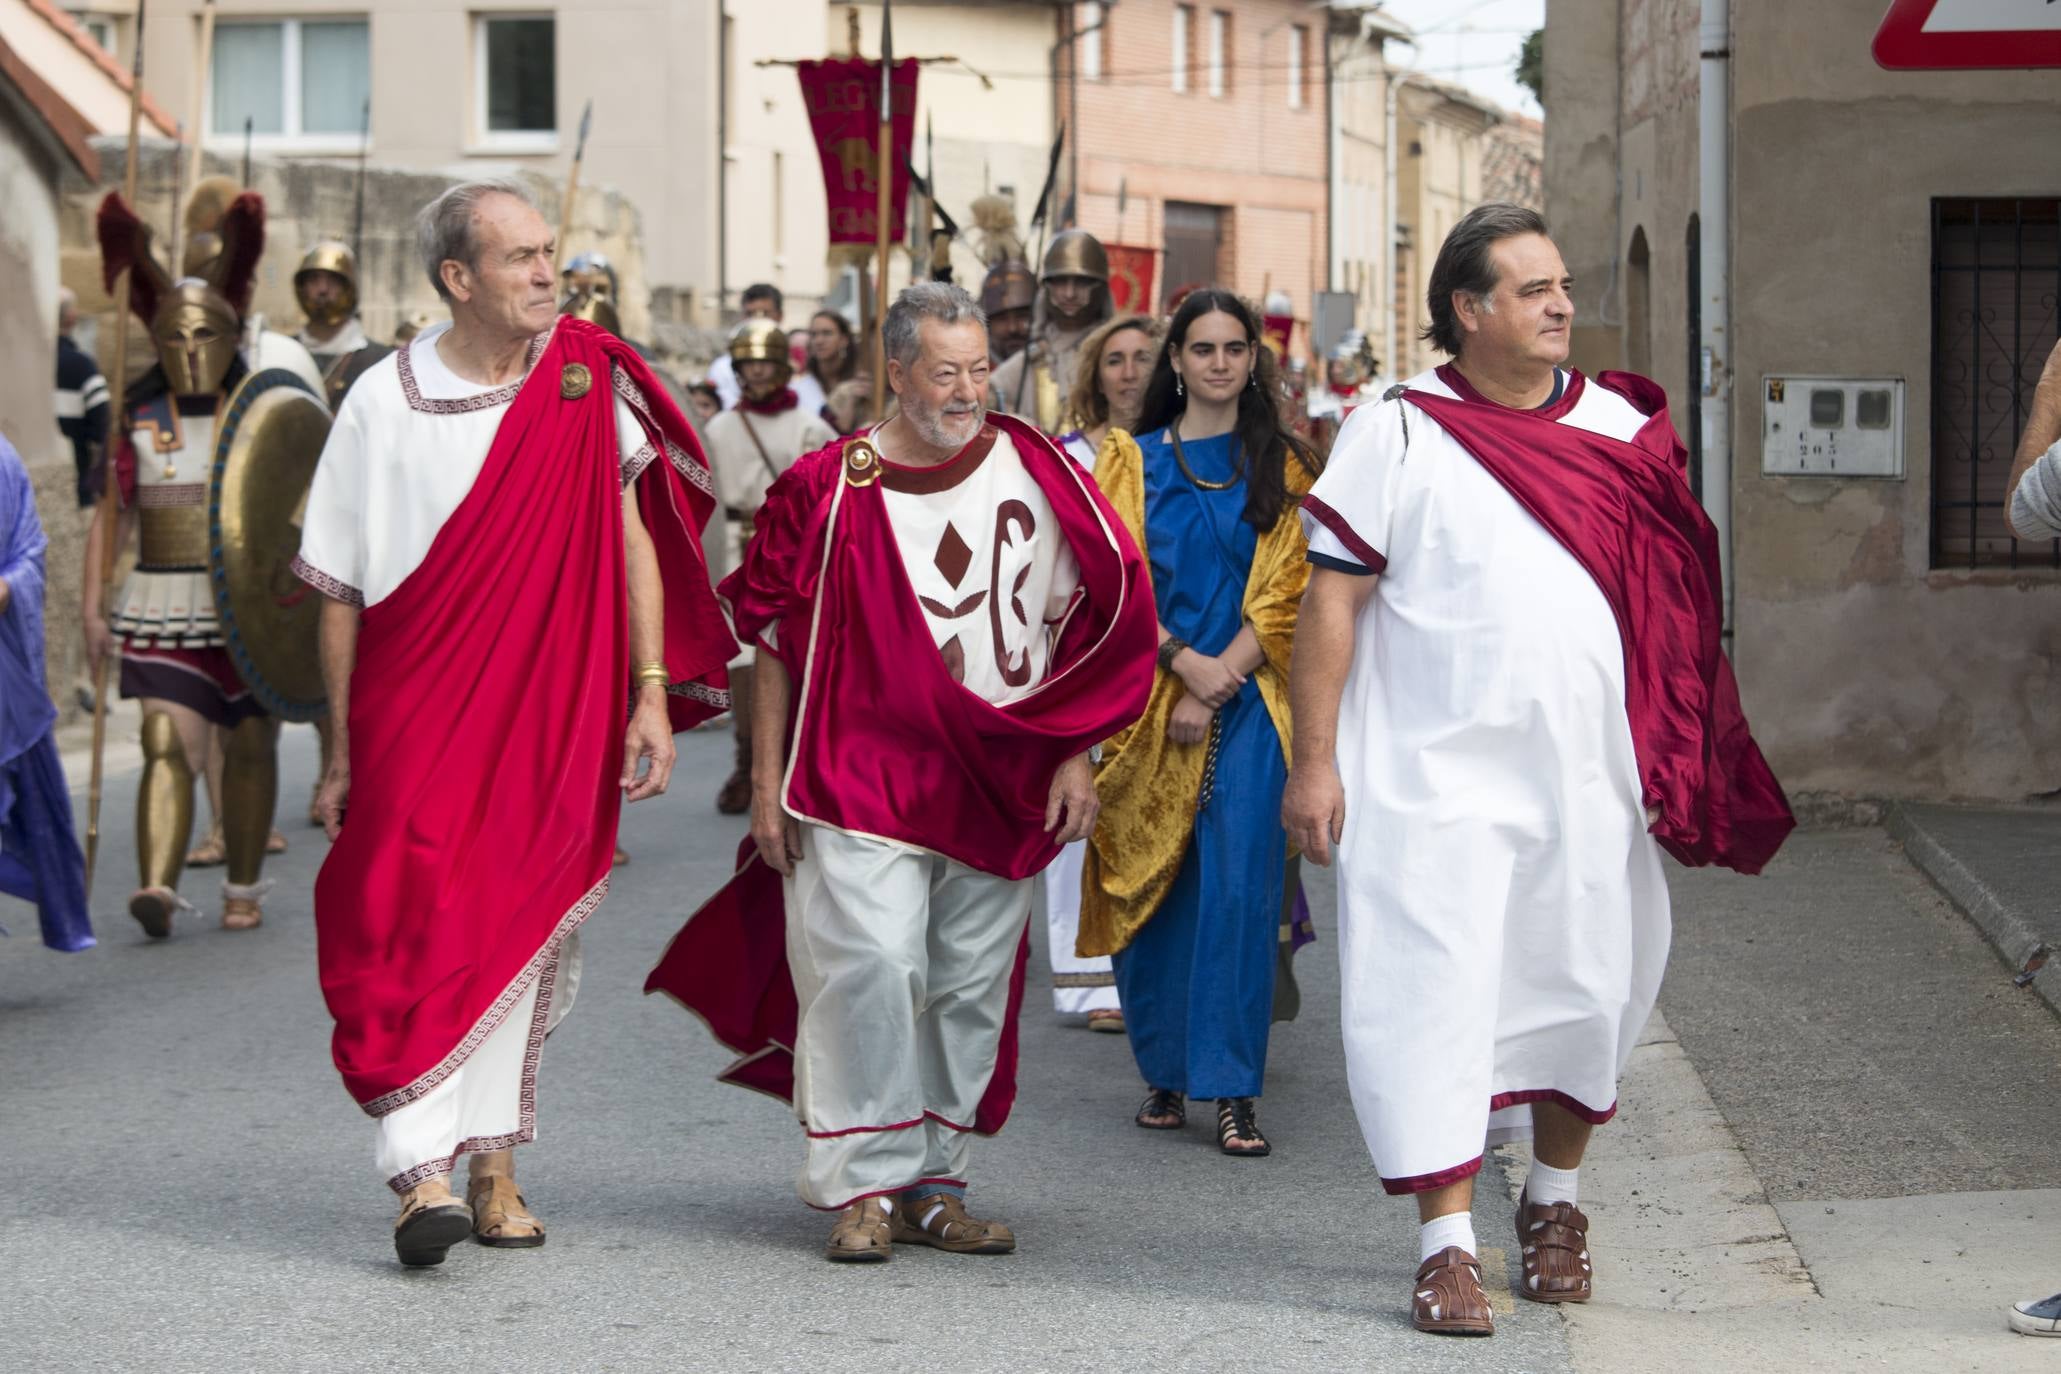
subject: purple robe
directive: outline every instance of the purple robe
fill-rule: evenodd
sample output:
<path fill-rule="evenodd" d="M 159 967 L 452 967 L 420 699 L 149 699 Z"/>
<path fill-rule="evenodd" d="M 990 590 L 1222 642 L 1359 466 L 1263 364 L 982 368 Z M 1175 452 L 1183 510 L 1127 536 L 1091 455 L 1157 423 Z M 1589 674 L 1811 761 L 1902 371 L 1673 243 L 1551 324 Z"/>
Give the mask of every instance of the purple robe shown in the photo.
<path fill-rule="evenodd" d="M 45 945 L 69 953 L 94 946 L 86 900 L 83 856 L 75 835 L 69 793 L 52 732 L 57 714 L 45 687 L 43 618 L 45 538 L 39 523 L 28 473 L 13 447 L 0 437 L 0 577 L 10 592 L 7 609 L 0 617 L 0 892 L 36 904 Z"/>

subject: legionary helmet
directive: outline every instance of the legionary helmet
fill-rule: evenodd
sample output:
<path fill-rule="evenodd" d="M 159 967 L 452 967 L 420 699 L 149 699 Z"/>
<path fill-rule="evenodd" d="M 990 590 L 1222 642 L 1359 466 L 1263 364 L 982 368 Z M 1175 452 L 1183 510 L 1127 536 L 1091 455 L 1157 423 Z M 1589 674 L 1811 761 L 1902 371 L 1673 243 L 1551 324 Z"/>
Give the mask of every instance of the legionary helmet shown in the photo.
<path fill-rule="evenodd" d="M 568 296 L 584 289 L 595 290 L 612 301 L 619 299 L 619 282 L 615 269 L 604 254 L 589 251 L 576 255 L 567 262 L 561 273 L 561 282 Z"/>
<path fill-rule="evenodd" d="M 562 299 L 560 310 L 561 314 L 589 321 L 618 337 L 622 336 L 620 317 L 605 282 L 597 282 L 576 288 Z"/>
<path fill-rule="evenodd" d="M 1040 273 L 1040 280 L 1048 282 L 1059 277 L 1088 277 L 1107 285 L 1111 276 L 1108 255 L 1098 240 L 1084 230 L 1068 229 L 1055 236 L 1047 248 Z"/>
<path fill-rule="evenodd" d="M 1007 311 L 1033 308 L 1038 283 L 1027 263 L 1016 258 L 996 263 L 986 274 L 981 291 L 981 306 L 984 314 L 990 318 Z"/>
<path fill-rule="evenodd" d="M 778 322 L 761 318 L 750 318 L 741 322 L 731 334 L 727 350 L 734 363 L 741 364 L 750 361 L 764 361 L 776 364 L 781 373 L 779 384 L 784 385 L 792 376 L 793 364 L 787 335 Z"/>
<path fill-rule="evenodd" d="M 354 256 L 349 247 L 340 241 L 330 240 L 319 243 L 304 256 L 294 275 L 294 284 L 297 298 L 305 315 L 313 322 L 325 327 L 340 325 L 356 314 L 358 303 L 357 273 Z M 323 302 L 311 302 L 308 292 L 309 281 L 316 273 L 328 273 L 341 279 L 344 289 Z"/>

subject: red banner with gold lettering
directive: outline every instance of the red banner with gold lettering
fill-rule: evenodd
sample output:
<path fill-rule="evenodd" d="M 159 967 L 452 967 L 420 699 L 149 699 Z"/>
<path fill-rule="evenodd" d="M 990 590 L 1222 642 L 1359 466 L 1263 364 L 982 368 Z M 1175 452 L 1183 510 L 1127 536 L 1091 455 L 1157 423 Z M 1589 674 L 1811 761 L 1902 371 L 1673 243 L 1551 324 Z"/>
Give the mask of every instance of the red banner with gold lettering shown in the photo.
<path fill-rule="evenodd" d="M 1110 243 L 1104 245 L 1110 262 L 1110 290 L 1114 308 L 1120 312 L 1153 313 L 1155 301 L 1156 250 L 1148 247 L 1129 246 Z"/>
<path fill-rule="evenodd" d="M 875 243 L 878 189 L 876 168 L 880 125 L 880 63 L 861 58 L 798 62 L 799 80 L 823 170 L 830 243 Z M 890 143 L 893 164 L 890 190 L 891 242 L 904 238 L 919 64 L 914 58 L 894 62 L 891 77 L 893 116 Z"/>

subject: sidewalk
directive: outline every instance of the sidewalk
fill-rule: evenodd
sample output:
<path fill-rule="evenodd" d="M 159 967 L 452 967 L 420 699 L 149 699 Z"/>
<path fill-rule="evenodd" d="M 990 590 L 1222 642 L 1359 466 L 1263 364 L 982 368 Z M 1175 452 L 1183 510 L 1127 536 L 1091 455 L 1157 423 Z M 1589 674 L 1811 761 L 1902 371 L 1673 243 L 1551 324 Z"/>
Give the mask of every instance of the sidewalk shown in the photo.
<path fill-rule="evenodd" d="M 2045 961 L 2050 950 L 2061 950 L 2061 807 L 1985 808 L 1903 803 L 1893 806 L 1886 824 L 1892 836 L 1901 841 L 1910 860 L 1975 924 L 2014 976 Z M 2051 970 L 2036 977 L 2031 985 L 2051 1009 L 2061 1015 L 2061 972 Z"/>

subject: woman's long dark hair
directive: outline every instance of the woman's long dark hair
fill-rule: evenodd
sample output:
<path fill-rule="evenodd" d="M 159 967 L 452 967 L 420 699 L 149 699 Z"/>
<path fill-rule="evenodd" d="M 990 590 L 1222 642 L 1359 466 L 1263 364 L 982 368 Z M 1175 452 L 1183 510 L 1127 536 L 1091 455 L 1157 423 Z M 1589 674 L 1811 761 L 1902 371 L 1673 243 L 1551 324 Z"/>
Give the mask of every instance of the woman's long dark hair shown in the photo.
<path fill-rule="evenodd" d="M 1183 347 L 1189 327 L 1204 314 L 1223 313 L 1235 318 L 1243 328 L 1253 359 L 1253 383 L 1241 388 L 1233 431 L 1236 439 L 1234 463 L 1246 482 L 1246 503 L 1242 519 L 1263 533 L 1271 529 L 1289 508 L 1285 468 L 1291 454 L 1312 477 L 1321 471 L 1322 461 L 1312 445 L 1293 433 L 1282 420 L 1280 371 L 1270 351 L 1262 345 L 1259 321 L 1250 307 L 1234 294 L 1216 287 L 1192 291 L 1173 317 L 1144 396 L 1136 431 L 1142 435 L 1177 424 L 1186 408 L 1186 397 L 1177 393 L 1171 357 Z"/>
<path fill-rule="evenodd" d="M 844 341 L 843 361 L 834 377 L 825 373 L 810 344 L 805 369 L 820 385 L 826 394 L 838 384 L 851 379 L 858 371 L 859 361 L 854 332 L 845 317 L 837 311 L 827 309 L 816 312 L 811 318 L 811 326 L 818 317 L 834 321 Z"/>

